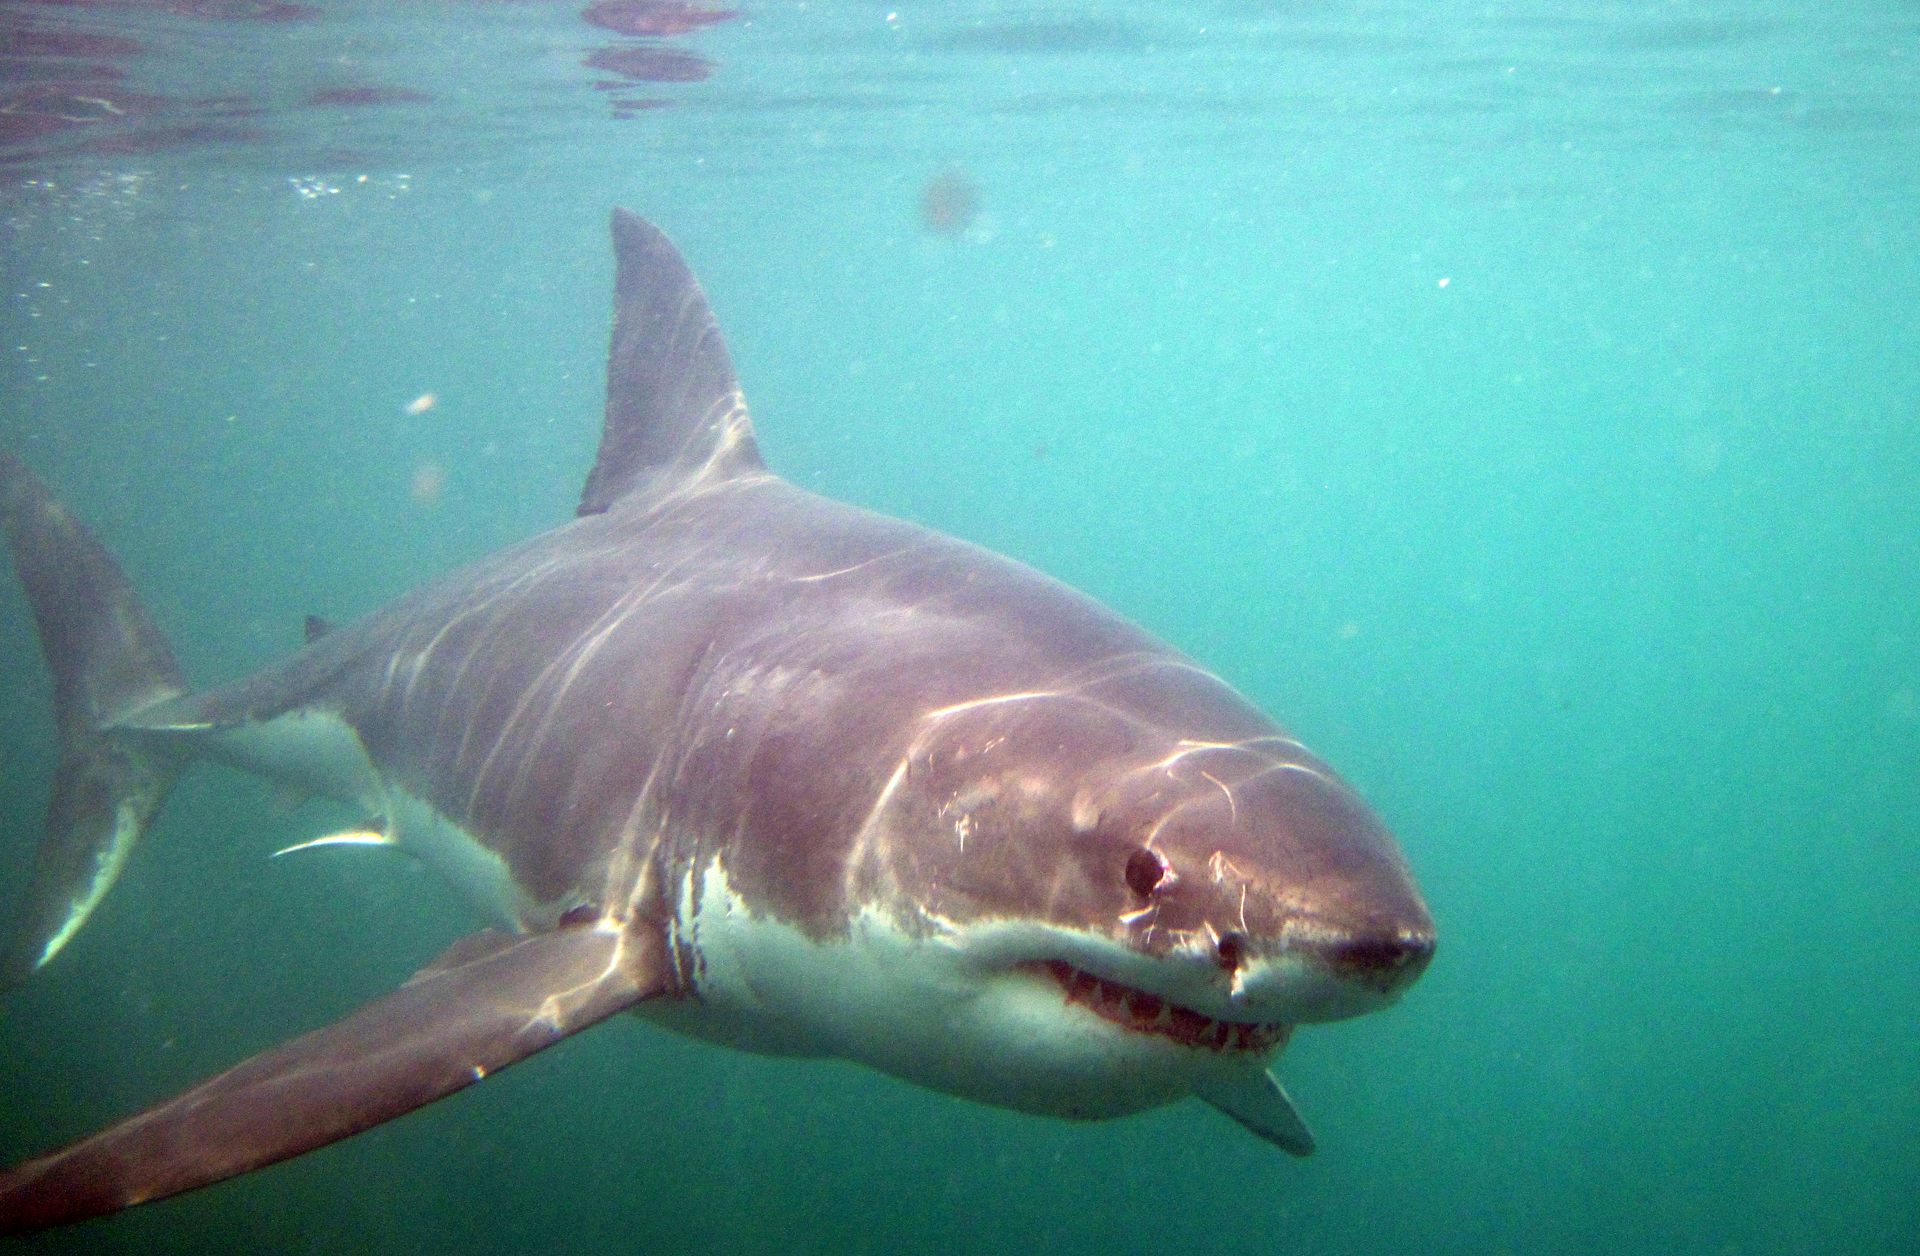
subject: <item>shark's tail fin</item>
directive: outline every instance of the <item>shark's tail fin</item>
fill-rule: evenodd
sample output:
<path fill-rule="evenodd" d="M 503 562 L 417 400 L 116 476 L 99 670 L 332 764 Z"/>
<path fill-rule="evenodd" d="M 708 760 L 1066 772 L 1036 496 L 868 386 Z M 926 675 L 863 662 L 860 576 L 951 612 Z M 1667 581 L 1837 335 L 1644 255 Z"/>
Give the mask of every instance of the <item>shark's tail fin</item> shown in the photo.
<path fill-rule="evenodd" d="M 164 800 L 181 767 L 170 754 L 115 725 L 140 710 L 185 692 L 177 665 L 116 562 L 86 527 L 71 516 L 16 457 L 0 450 L 0 515 L 53 678 L 60 756 L 27 906 L 15 922 L 0 980 L 14 985 L 43 965 L 72 937 L 114 882 L 128 854 Z"/>

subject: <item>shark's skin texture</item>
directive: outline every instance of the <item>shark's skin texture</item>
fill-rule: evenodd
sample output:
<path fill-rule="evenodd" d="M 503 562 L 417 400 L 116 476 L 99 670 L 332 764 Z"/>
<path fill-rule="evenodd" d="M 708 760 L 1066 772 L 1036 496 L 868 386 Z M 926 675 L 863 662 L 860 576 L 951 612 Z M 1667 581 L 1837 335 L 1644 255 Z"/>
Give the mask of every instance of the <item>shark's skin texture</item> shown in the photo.
<path fill-rule="evenodd" d="M 0 1230 L 58 1224 L 202 1185 L 311 1149 L 434 1100 L 614 1012 L 630 1009 L 676 1030 L 754 1051 L 845 1056 L 933 1089 L 1068 1118 L 1120 1115 L 1197 1094 L 1283 1149 L 1305 1155 L 1313 1140 L 1267 1069 L 1295 1027 L 1386 1006 L 1424 970 L 1434 926 L 1394 841 L 1333 770 L 1203 668 L 1098 604 L 1029 568 L 953 538 L 811 494 L 765 469 L 727 352 L 703 295 L 664 235 L 618 210 L 616 308 L 603 442 L 576 520 L 423 587 L 355 626 L 310 625 L 307 649 L 265 672 L 195 696 L 108 553 L 15 458 L 0 453 L 0 509 L 53 674 L 62 756 L 36 879 L 10 951 L 17 978 L 48 962 L 100 901 L 181 770 L 211 758 L 358 805 L 367 823 L 338 842 L 401 847 L 439 869 L 499 925 L 459 944 L 393 995 L 71 1147 L 0 1174 Z"/>

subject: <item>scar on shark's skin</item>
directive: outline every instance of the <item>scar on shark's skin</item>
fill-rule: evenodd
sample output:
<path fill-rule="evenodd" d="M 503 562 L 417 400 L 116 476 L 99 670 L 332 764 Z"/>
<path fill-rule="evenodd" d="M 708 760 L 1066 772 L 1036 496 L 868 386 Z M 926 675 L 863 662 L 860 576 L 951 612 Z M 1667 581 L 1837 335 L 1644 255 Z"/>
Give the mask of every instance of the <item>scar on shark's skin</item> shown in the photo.
<path fill-rule="evenodd" d="M 1433 952 L 1434 927 L 1393 838 L 1332 769 L 1209 672 L 1100 605 L 1021 565 L 950 537 L 806 493 L 764 467 L 730 356 L 703 293 L 665 235 L 629 213 L 614 213 L 615 302 L 602 444 L 573 521 L 423 586 L 354 626 L 308 622 L 304 650 L 259 673 L 213 690 L 191 691 L 163 637 L 108 552 L 17 459 L 0 451 L 0 514 L 53 677 L 60 754 L 35 874 L 5 960 L 13 982 L 49 963 L 100 905 L 181 773 L 206 758 L 360 809 L 362 823 L 278 851 L 396 848 L 430 865 L 491 920 L 381 999 L 74 1144 L 0 1172 L 0 1232 L 68 1223 L 216 1182 L 332 1142 L 441 1098 L 618 1012 L 750 1052 L 844 1057 L 955 1096 L 1069 1118 L 1107 1118 L 1196 1096 L 1286 1152 L 1307 1154 L 1313 1138 L 1269 1068 L 1297 1027 L 1390 1005 L 1419 975 Z"/>

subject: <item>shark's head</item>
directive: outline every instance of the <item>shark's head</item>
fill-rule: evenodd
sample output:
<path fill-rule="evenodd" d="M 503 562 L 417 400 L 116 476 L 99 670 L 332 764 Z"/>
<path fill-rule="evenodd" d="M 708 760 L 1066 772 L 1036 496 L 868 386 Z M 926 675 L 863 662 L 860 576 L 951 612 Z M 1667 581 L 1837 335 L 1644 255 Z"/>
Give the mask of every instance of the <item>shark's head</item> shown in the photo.
<path fill-rule="evenodd" d="M 1198 1092 L 1250 1123 L 1243 1093 L 1300 1024 L 1355 1016 L 1391 1003 L 1424 971 L 1434 949 L 1434 924 L 1385 825 L 1333 771 L 1215 676 L 1096 605 L 1022 568 L 900 529 L 813 556 L 807 576 L 778 585 L 782 615 L 745 647 L 720 648 L 690 711 L 699 724 L 667 787 L 676 832 L 698 836 L 676 910 L 694 947 L 703 1014 L 728 1041 L 855 1058 L 921 1084 L 1022 1109 L 1077 1116 L 1118 1115 Z M 761 490 L 803 521 L 810 501 L 776 485 Z"/>
<path fill-rule="evenodd" d="M 1103 679 L 1065 689 L 996 693 L 922 712 L 847 869 L 852 896 L 952 960 L 952 973 L 931 980 L 952 1002 L 940 1022 L 962 1059 L 991 1061 L 988 1074 L 919 1079 L 1016 1106 L 1093 1115 L 1147 1106 L 1193 1091 L 1203 1078 L 1265 1065 L 1297 1024 L 1346 1018 L 1390 1004 L 1423 972 L 1434 949 L 1434 924 L 1386 827 L 1347 784 L 1213 677 L 1170 655 L 1127 663 Z"/>

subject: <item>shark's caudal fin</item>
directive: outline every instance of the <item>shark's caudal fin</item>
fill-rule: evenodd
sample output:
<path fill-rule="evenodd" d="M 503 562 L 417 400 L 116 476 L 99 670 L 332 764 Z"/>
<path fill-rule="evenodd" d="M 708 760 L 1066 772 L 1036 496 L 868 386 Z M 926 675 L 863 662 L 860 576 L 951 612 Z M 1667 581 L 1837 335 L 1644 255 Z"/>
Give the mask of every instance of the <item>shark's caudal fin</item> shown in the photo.
<path fill-rule="evenodd" d="M 62 508 L 17 458 L 0 450 L 0 515 L 53 678 L 60 756 L 28 900 L 14 924 L 0 977 L 15 984 L 46 963 L 72 937 L 111 886 L 135 843 L 159 808 L 180 769 L 170 755 L 114 726 L 134 713 L 184 692 L 176 662 L 115 562 L 89 530 Z"/>
<path fill-rule="evenodd" d="M 578 514 L 605 513 L 617 500 L 648 487 L 710 477 L 720 479 L 763 468 L 733 365 L 706 298 L 682 257 L 662 232 L 634 214 L 616 208 L 611 225 L 617 264 L 614 322 L 608 362 L 605 424 L 597 458 L 584 490 Z"/>
<path fill-rule="evenodd" d="M 64 1149 L 0 1173 L 0 1235 L 69 1223 L 214 1183 L 330 1143 L 444 1097 L 629 1006 L 672 989 L 672 966 L 656 936 L 589 924 L 519 939 L 488 932 L 464 939 L 398 990 L 330 1026 L 272 1048 L 183 1094 Z"/>

